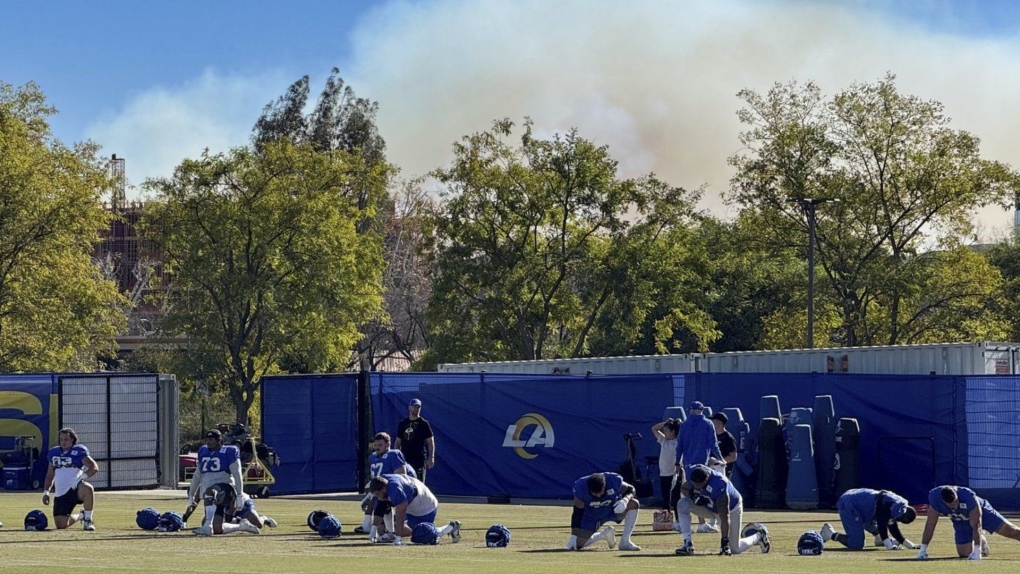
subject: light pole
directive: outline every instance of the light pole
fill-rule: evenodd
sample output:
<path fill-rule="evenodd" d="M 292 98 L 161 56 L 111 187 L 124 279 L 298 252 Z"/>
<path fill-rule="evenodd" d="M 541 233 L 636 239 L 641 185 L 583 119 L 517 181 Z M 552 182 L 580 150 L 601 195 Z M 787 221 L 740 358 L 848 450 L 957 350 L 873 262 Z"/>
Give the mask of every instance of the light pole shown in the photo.
<path fill-rule="evenodd" d="M 808 225 L 808 232 L 809 238 L 807 251 L 808 259 L 808 277 L 806 349 L 813 349 L 813 322 L 814 274 L 814 255 L 816 220 L 816 208 L 819 204 L 838 201 L 838 199 L 830 198 L 797 198 L 789 200 L 801 205 L 805 213 Z"/>

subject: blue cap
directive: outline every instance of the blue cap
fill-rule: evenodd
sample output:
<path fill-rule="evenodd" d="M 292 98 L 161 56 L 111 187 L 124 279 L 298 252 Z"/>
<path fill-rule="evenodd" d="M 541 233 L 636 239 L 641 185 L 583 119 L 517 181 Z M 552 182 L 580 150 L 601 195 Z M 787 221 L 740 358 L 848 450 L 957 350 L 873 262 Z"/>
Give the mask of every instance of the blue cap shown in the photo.
<path fill-rule="evenodd" d="M 699 401 L 693 401 L 690 406 L 690 410 L 703 410 L 704 408 L 704 404 Z"/>
<path fill-rule="evenodd" d="M 418 399 L 416 398 L 412 400 L 411 400 L 409 404 L 409 406 L 422 406 L 422 402 Z"/>

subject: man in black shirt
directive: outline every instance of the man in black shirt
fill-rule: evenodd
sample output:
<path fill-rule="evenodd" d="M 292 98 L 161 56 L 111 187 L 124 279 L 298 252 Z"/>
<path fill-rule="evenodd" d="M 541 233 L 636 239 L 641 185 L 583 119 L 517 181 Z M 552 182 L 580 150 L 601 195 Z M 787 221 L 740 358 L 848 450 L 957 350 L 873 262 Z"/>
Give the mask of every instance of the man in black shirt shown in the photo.
<path fill-rule="evenodd" d="M 408 408 L 409 416 L 399 422 L 395 440 L 395 447 L 402 452 L 407 463 L 415 470 L 418 480 L 425 483 L 426 469 L 430 469 L 434 466 L 435 458 L 435 447 L 433 431 L 429 422 L 420 416 L 422 402 L 416 398 L 411 401 Z"/>
<path fill-rule="evenodd" d="M 730 478 L 737 459 L 737 450 L 735 440 L 732 434 L 724 428 L 728 421 L 727 415 L 720 411 L 712 415 L 711 419 L 714 425 L 719 445 L 720 451 L 726 464 L 725 471 L 725 477 Z"/>

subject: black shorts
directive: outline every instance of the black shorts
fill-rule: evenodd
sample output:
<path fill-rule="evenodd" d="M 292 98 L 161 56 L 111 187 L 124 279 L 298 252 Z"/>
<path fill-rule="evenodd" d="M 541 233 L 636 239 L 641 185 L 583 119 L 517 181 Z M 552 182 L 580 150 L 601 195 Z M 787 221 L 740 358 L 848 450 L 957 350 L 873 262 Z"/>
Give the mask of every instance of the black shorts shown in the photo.
<path fill-rule="evenodd" d="M 236 497 L 233 486 L 227 483 L 218 483 L 213 486 L 217 486 L 226 493 L 223 503 L 216 506 L 215 516 L 223 517 L 227 515 L 233 516 L 234 506 Z M 225 511 L 229 508 L 229 514 Z"/>
<path fill-rule="evenodd" d="M 70 516 L 73 512 L 75 507 L 79 504 L 83 503 L 78 494 L 78 488 L 81 483 L 80 480 L 77 484 L 61 496 L 54 498 L 53 503 L 53 516 Z"/>

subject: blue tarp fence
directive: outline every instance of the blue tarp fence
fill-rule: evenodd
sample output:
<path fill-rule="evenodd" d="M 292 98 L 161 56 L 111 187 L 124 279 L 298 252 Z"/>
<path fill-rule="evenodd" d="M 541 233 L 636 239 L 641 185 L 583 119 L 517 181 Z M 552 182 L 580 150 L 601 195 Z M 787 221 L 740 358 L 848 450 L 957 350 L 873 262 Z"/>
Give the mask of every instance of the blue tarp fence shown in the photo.
<path fill-rule="evenodd" d="M 358 490 L 358 465 L 364 466 L 364 446 L 359 450 L 358 421 L 394 435 L 412 397 L 423 401 L 422 415 L 430 421 L 436 436 L 437 460 L 426 481 L 437 494 L 547 498 L 568 498 L 573 480 L 596 470 L 618 470 L 626 455 L 625 433 L 643 433 L 644 439 L 636 442 L 639 471 L 646 475 L 645 458 L 658 456 L 659 447 L 648 430 L 661 418 L 664 408 L 700 400 L 716 411 L 736 406 L 750 425 L 750 437 L 757 437 L 761 395 L 778 395 L 783 414 L 795 407 L 812 407 L 816 395 L 832 395 L 836 418 L 856 418 L 860 426 L 861 486 L 892 489 L 914 502 L 922 502 L 929 488 L 943 484 L 970 485 L 1003 508 L 1020 508 L 1015 495 L 1020 478 L 1020 376 L 981 377 L 841 374 L 712 374 L 708 373 L 614 376 L 523 375 L 474 373 L 371 373 L 368 379 L 368 400 L 358 403 L 357 374 L 271 377 L 263 379 L 263 437 L 283 459 L 274 493 Z M 648 468 L 656 481 L 657 466 Z"/>

